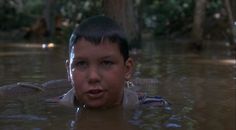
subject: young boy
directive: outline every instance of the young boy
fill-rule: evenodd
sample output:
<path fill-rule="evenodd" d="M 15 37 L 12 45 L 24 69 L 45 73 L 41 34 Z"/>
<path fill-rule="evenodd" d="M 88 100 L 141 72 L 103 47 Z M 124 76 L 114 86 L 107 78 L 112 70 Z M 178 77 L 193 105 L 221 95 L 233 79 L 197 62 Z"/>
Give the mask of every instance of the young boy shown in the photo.
<path fill-rule="evenodd" d="M 132 59 L 129 56 L 129 50 L 127 40 L 124 32 L 119 25 L 109 18 L 104 16 L 95 16 L 91 17 L 84 21 L 75 29 L 70 38 L 69 45 L 69 58 L 66 63 L 67 71 L 68 75 L 68 79 L 71 84 L 73 88 L 61 97 L 60 103 L 71 106 L 76 106 L 88 108 L 106 108 L 122 106 L 125 107 L 133 107 L 139 103 L 138 97 L 136 93 L 126 88 L 126 83 L 130 80 L 134 64 Z"/>
<path fill-rule="evenodd" d="M 164 106 L 168 104 L 162 97 L 157 96 L 151 97 L 138 94 L 126 87 L 130 85 L 129 81 L 131 77 L 134 64 L 133 60 L 129 55 L 129 49 L 126 36 L 120 26 L 110 18 L 103 16 L 95 16 L 87 19 L 80 24 L 74 31 L 71 36 L 69 43 L 69 58 L 66 63 L 68 76 L 68 80 L 71 84 L 73 88 L 61 97 L 60 98 L 59 103 L 69 106 L 74 106 L 88 108 L 106 108 L 123 106 L 124 107 L 134 108 L 136 105 L 143 104 L 145 105 Z"/>

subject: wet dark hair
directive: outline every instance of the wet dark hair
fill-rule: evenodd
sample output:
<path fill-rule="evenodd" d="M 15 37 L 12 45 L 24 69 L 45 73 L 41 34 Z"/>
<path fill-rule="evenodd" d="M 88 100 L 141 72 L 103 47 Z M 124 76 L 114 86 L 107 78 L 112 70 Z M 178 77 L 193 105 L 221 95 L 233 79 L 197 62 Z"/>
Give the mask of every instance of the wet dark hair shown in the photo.
<path fill-rule="evenodd" d="M 74 45 L 80 40 L 83 38 L 88 41 L 96 45 L 100 44 L 101 43 L 105 40 L 107 40 L 110 42 L 118 44 L 120 51 L 125 61 L 128 59 L 129 55 L 129 49 L 127 39 L 125 34 L 121 27 L 114 21 L 111 19 L 105 16 L 94 16 L 85 20 L 76 28 L 75 29 L 71 35 L 69 43 L 69 53 L 71 53 L 71 50 Z"/>

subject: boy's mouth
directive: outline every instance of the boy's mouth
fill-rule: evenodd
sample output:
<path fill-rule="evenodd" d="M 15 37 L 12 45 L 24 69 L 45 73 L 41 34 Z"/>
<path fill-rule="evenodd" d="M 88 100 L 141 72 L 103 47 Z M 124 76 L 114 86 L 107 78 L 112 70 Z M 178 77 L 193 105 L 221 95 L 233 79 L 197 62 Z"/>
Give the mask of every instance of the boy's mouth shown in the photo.
<path fill-rule="evenodd" d="M 89 98 L 93 98 L 93 99 L 97 98 L 101 98 L 105 93 L 107 91 L 100 89 L 93 89 L 86 92 L 86 94 L 87 94 Z"/>

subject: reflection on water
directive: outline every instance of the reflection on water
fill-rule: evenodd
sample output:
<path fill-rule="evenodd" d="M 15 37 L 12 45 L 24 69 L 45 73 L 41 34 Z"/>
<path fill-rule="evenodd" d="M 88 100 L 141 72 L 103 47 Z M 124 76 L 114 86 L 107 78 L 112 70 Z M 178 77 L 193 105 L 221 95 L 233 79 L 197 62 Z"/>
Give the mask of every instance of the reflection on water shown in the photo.
<path fill-rule="evenodd" d="M 157 44 L 154 40 L 146 43 L 141 52 L 137 51 L 132 52 L 134 58 L 136 62 L 136 68 L 134 74 L 135 78 L 142 78 L 155 79 L 155 85 L 149 85 L 139 86 L 139 90 L 145 92 L 149 95 L 159 95 L 165 97 L 172 105 L 169 111 L 165 109 L 148 107 L 141 107 L 131 112 L 117 112 L 108 111 L 110 112 L 87 111 L 80 115 L 75 115 L 75 110 L 72 108 L 66 108 L 54 105 L 45 104 L 43 100 L 47 97 L 43 97 L 37 95 L 9 100 L 0 100 L 0 129 L 13 129 L 17 128 L 28 129 L 68 129 L 77 128 L 81 130 L 92 128 L 111 129 L 117 126 L 120 126 L 116 128 L 123 128 L 149 130 L 154 130 L 159 129 L 163 130 L 176 129 L 199 130 L 207 130 L 211 129 L 218 130 L 234 130 L 236 119 L 235 104 L 236 94 L 235 75 L 236 71 L 235 58 L 235 53 L 228 50 L 215 47 L 209 47 L 201 53 L 194 53 L 186 50 L 183 44 L 175 44 L 165 43 Z M 20 81 L 41 82 L 53 79 L 60 79 L 66 77 L 64 66 L 65 57 L 67 56 L 66 49 L 63 45 L 48 49 L 41 48 L 40 45 L 25 46 L 21 44 L 16 46 L 4 46 L 0 44 L 0 85 L 14 83 Z"/>
<path fill-rule="evenodd" d="M 83 109 L 76 112 L 76 118 L 72 125 L 71 125 L 73 129 L 78 130 L 94 130 L 95 128 L 98 130 L 126 130 L 124 129 L 131 130 L 137 130 L 137 128 L 129 123 L 128 120 L 129 115 L 128 111 L 125 111 L 121 108 L 112 108 L 114 109 L 104 110 L 83 110 Z"/>
<path fill-rule="evenodd" d="M 1 79 L 0 85 L 1 85 L 18 82 L 19 81 L 24 81 L 35 82 L 44 81 L 50 79 L 65 78 L 65 72 L 64 68 L 65 64 L 66 48 L 62 46 L 54 46 L 54 48 L 43 48 L 44 44 L 39 44 L 37 43 L 31 44 L 15 43 L 17 44 L 9 43 L 0 43 L 0 81 Z"/>

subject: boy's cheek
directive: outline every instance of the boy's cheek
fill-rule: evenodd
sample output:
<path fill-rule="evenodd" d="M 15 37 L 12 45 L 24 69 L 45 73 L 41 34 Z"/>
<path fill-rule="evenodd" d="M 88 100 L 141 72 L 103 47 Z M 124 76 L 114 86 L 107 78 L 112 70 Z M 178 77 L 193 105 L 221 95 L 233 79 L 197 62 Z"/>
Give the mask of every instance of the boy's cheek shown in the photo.
<path fill-rule="evenodd" d="M 68 77 L 71 82 L 74 88 L 79 82 L 82 82 L 80 81 L 81 79 L 80 80 L 81 76 L 77 73 L 75 72 L 77 71 L 70 71 L 69 77 Z"/>

